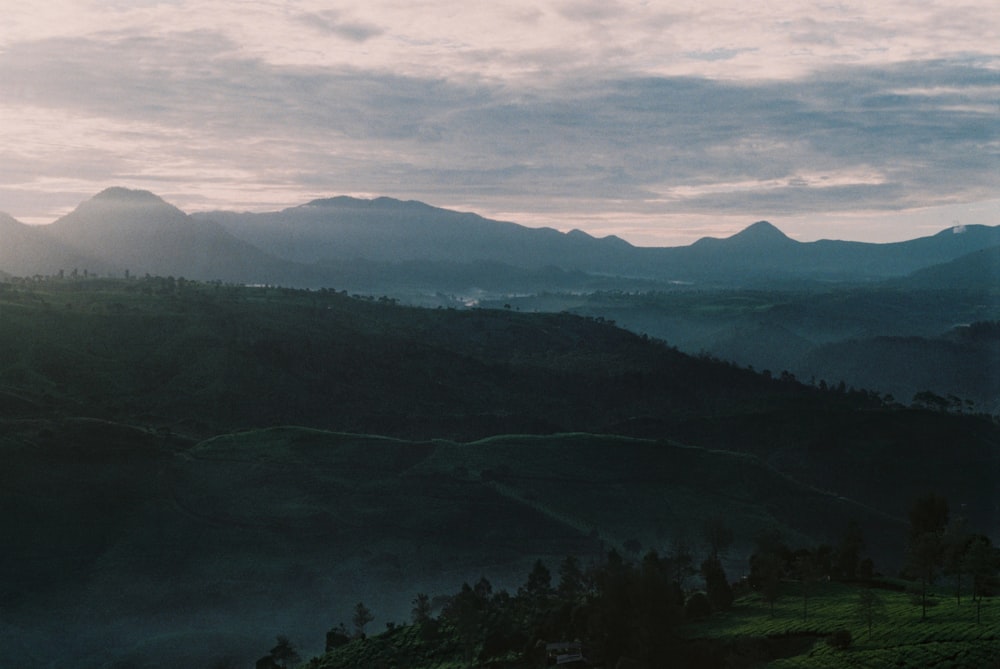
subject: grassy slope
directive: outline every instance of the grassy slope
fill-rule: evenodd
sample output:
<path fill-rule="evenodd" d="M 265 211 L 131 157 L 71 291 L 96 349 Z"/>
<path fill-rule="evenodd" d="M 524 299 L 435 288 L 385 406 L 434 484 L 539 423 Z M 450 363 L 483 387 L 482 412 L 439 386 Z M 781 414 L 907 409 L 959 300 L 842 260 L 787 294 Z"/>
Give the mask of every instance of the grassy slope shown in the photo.
<path fill-rule="evenodd" d="M 820 669 L 839 667 L 881 667 L 892 666 L 934 669 L 982 667 L 994 666 L 1000 658 L 1000 609 L 995 601 L 985 599 L 981 611 L 981 623 L 976 623 L 976 606 L 966 598 L 960 606 L 944 591 L 935 598 L 937 605 L 929 609 L 926 622 L 920 620 L 920 607 L 913 604 L 906 593 L 875 589 L 879 602 L 873 617 L 872 633 L 869 639 L 866 621 L 858 606 L 860 588 L 840 583 L 815 583 L 808 605 L 808 614 L 804 617 L 800 584 L 790 582 L 783 584 L 772 616 L 769 606 L 753 594 L 739 599 L 731 612 L 682 628 L 682 634 L 688 638 L 727 638 L 766 637 L 777 639 L 788 637 L 816 635 L 815 644 L 805 644 L 804 653 L 771 661 L 768 666 L 785 668 Z M 834 650 L 822 639 L 840 628 L 850 630 L 853 641 L 847 650 Z"/>

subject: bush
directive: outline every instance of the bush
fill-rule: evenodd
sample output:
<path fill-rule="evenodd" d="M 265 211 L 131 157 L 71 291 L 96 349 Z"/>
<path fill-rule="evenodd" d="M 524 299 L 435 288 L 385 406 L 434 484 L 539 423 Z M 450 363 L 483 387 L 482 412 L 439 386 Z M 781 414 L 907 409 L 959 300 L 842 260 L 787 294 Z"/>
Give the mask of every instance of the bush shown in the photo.
<path fill-rule="evenodd" d="M 839 629 L 826 638 L 826 644 L 833 648 L 842 650 L 848 648 L 852 641 L 852 636 L 850 630 L 844 629 Z"/>
<path fill-rule="evenodd" d="M 684 606 L 685 618 L 688 620 L 696 620 L 708 617 L 712 613 L 712 608 L 709 600 L 707 596 L 704 592 L 696 592 L 690 596 Z"/>
<path fill-rule="evenodd" d="M 338 648 L 349 643 L 351 639 L 341 625 L 328 631 L 326 635 L 326 652 L 329 652 L 336 648 Z"/>

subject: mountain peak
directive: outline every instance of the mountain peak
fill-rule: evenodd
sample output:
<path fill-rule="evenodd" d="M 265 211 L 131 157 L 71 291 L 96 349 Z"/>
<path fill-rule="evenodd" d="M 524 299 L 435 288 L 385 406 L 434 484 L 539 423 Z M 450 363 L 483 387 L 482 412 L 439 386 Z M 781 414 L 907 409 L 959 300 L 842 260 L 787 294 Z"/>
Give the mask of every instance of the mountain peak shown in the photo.
<path fill-rule="evenodd" d="M 762 220 L 754 223 L 737 233 L 725 238 L 705 237 L 695 242 L 693 246 L 701 248 L 748 247 L 765 249 L 776 246 L 785 246 L 798 243 L 788 237 L 775 226 L 767 221 Z"/>
<path fill-rule="evenodd" d="M 149 191 L 137 189 L 131 189 L 123 187 L 111 187 L 102 191 L 93 197 L 92 200 L 99 201 L 113 201 L 141 204 L 166 203 L 163 199 Z"/>
<path fill-rule="evenodd" d="M 765 241 L 792 241 L 781 230 L 769 222 L 763 220 L 754 223 L 728 239 L 760 242 Z"/>

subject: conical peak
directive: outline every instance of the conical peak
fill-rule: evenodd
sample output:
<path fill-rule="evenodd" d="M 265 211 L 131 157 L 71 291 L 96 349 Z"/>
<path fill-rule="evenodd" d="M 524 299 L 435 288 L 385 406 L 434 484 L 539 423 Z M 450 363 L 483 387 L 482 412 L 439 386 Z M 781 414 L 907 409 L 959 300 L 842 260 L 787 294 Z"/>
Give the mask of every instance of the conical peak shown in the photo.
<path fill-rule="evenodd" d="M 732 236 L 731 239 L 764 240 L 790 240 L 780 229 L 769 222 L 763 220 L 754 223 L 738 233 Z"/>

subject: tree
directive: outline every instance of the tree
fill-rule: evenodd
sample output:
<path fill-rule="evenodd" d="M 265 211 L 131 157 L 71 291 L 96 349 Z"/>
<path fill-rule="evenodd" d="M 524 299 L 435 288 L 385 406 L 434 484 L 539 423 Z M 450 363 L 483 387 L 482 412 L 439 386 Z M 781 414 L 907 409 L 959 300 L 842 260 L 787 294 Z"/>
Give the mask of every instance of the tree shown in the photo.
<path fill-rule="evenodd" d="M 941 563 L 942 548 L 940 537 L 933 533 L 927 532 L 919 535 L 912 539 L 909 546 L 907 558 L 907 567 L 911 574 L 917 577 L 921 584 L 919 596 L 922 612 L 922 620 L 926 620 L 928 586 L 934 581 L 937 566 Z"/>
<path fill-rule="evenodd" d="M 981 604 L 986 582 L 995 575 L 1000 566 L 1000 551 L 993 547 L 988 536 L 976 534 L 970 538 L 964 558 L 965 568 L 972 578 L 972 595 L 977 607 L 977 625 L 980 621 Z"/>
<path fill-rule="evenodd" d="M 334 649 L 350 643 L 351 639 L 347 632 L 345 625 L 341 622 L 339 625 L 329 630 L 326 634 L 325 651 L 329 652 Z"/>
<path fill-rule="evenodd" d="M 779 587 L 783 564 L 779 556 L 773 553 L 766 553 L 762 555 L 756 555 L 751 558 L 751 571 L 756 582 L 754 586 L 759 590 L 762 600 L 769 605 L 770 613 L 773 618 L 774 606 L 779 596 Z"/>
<path fill-rule="evenodd" d="M 685 588 L 687 579 L 697 573 L 695 566 L 695 560 L 692 548 L 685 538 L 681 537 L 674 541 L 668 556 L 668 562 L 670 566 L 672 579 L 683 591 Z"/>
<path fill-rule="evenodd" d="M 763 601 L 767 603 L 773 617 L 774 606 L 779 594 L 779 584 L 791 552 L 785 545 L 780 532 L 776 530 L 764 530 L 758 534 L 755 541 L 756 549 L 750 558 L 750 586 L 760 593 Z"/>
<path fill-rule="evenodd" d="M 567 556 L 560 565 L 559 570 L 559 582 L 557 586 L 557 593 L 560 599 L 567 602 L 574 602 L 585 592 L 583 572 L 580 568 L 578 560 L 573 556 Z"/>
<path fill-rule="evenodd" d="M 709 558 L 718 562 L 719 557 L 727 552 L 734 540 L 734 534 L 732 528 L 727 525 L 724 519 L 719 516 L 713 516 L 705 521 L 703 529 L 703 536 L 709 551 Z"/>
<path fill-rule="evenodd" d="M 532 569 L 525 584 L 520 587 L 518 595 L 533 601 L 537 601 L 546 599 L 552 595 L 553 591 L 551 583 L 551 574 L 549 570 L 539 558 L 534 564 Z"/>
<path fill-rule="evenodd" d="M 806 620 L 808 616 L 808 603 L 812 586 L 822 575 L 822 571 L 816 559 L 815 555 L 807 550 L 802 550 L 796 556 L 794 562 L 794 567 L 796 575 L 800 581 L 803 600 L 803 620 Z"/>
<path fill-rule="evenodd" d="M 701 573 L 705 581 L 706 589 L 706 594 L 714 610 L 719 611 L 729 610 L 733 601 L 733 593 L 721 563 L 717 558 L 710 557 L 701 564 Z"/>
<path fill-rule="evenodd" d="M 966 519 L 962 517 L 956 517 L 949 522 L 942 535 L 942 543 L 943 565 L 944 571 L 952 576 L 955 581 L 957 605 L 961 606 L 961 599 L 962 577 L 967 571 L 965 556 L 970 540 Z"/>
<path fill-rule="evenodd" d="M 922 614 L 922 621 L 926 619 L 928 586 L 934 581 L 937 569 L 943 562 L 943 536 L 948 520 L 948 502 L 942 497 L 931 493 L 916 500 L 911 508 L 909 515 L 910 522 L 906 569 L 911 575 L 921 579 L 920 599 Z"/>
<path fill-rule="evenodd" d="M 836 549 L 835 562 L 835 572 L 837 576 L 850 580 L 856 579 L 858 572 L 861 551 L 865 545 L 863 533 L 857 520 L 852 519 L 849 524 Z"/>
<path fill-rule="evenodd" d="M 431 605 L 429 596 L 424 593 L 419 593 L 412 602 L 413 607 L 411 611 L 412 620 L 415 625 L 420 626 L 426 625 L 431 620 Z"/>
<path fill-rule="evenodd" d="M 636 538 L 630 538 L 623 543 L 623 548 L 633 560 L 637 558 L 642 548 L 641 542 Z"/>
<path fill-rule="evenodd" d="M 276 666 L 284 668 L 294 666 L 302 660 L 287 636 L 279 635 L 275 646 L 270 651 L 270 657 Z"/>
<path fill-rule="evenodd" d="M 460 592 L 450 598 L 441 613 L 441 618 L 453 627 L 457 633 L 464 653 L 464 658 L 467 663 L 471 663 L 473 656 L 473 650 L 481 635 L 481 626 L 485 602 L 480 598 L 475 589 L 467 583 L 463 583 Z"/>
<path fill-rule="evenodd" d="M 352 622 L 355 628 L 355 636 L 361 638 L 365 638 L 365 628 L 367 624 L 373 621 L 374 617 L 370 610 L 365 606 L 363 602 L 358 602 L 354 609 L 354 613 L 352 617 Z"/>
<path fill-rule="evenodd" d="M 882 601 L 871 587 L 866 587 L 860 591 L 856 606 L 857 611 L 860 619 L 866 624 L 868 632 L 868 638 L 871 639 L 873 622 L 877 618 L 883 607 Z"/>
<path fill-rule="evenodd" d="M 910 537 L 925 533 L 933 533 L 941 535 L 948 523 L 949 511 L 948 503 L 945 498 L 934 493 L 930 493 L 915 500 L 909 512 L 910 530 Z"/>

